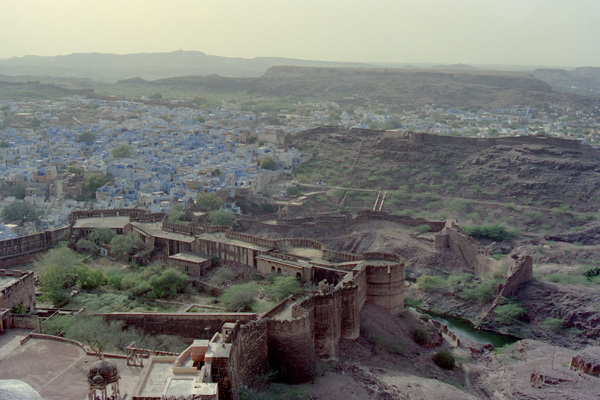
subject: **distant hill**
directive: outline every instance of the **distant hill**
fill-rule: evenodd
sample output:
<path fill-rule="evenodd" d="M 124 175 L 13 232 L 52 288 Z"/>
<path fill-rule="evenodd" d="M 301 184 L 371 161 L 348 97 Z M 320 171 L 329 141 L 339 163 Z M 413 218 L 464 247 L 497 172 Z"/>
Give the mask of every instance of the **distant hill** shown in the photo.
<path fill-rule="evenodd" d="M 600 96 L 600 68 L 596 67 L 581 67 L 569 71 L 561 69 L 537 69 L 532 72 L 533 76 L 550 84 L 556 90 L 592 96 Z"/>
<path fill-rule="evenodd" d="M 460 63 L 462 64 L 444 65 L 438 65 L 430 68 L 430 69 L 439 70 L 477 70 L 478 68 L 465 64 Z"/>
<path fill-rule="evenodd" d="M 167 53 L 143 53 L 122 55 L 93 53 L 85 53 L 51 57 L 32 56 L 16 57 L 8 59 L 0 59 L 0 74 L 15 76 L 27 75 L 38 76 L 48 76 L 68 78 L 87 78 L 107 82 L 113 82 L 137 76 L 146 79 L 156 79 L 179 76 L 203 76 L 213 74 L 230 77 L 257 77 L 263 75 L 267 69 L 273 66 L 286 65 L 324 67 L 374 67 L 368 64 L 352 63 L 341 63 L 292 59 L 269 57 L 259 57 L 251 59 L 214 56 L 195 51 L 176 51 Z"/>
<path fill-rule="evenodd" d="M 350 68 L 322 68 L 278 66 L 269 69 L 263 76 L 251 78 L 235 78 L 212 75 L 203 77 L 190 76 L 147 81 L 138 79 L 123 81 L 111 87 L 116 93 L 137 92 L 144 90 L 147 95 L 157 92 L 167 93 L 186 92 L 189 98 L 206 93 L 228 93 L 243 92 L 254 96 L 323 99 L 345 104 L 363 105 L 384 104 L 398 110 L 431 104 L 442 106 L 500 108 L 524 105 L 543 107 L 552 104 L 576 105 L 582 108 L 597 106 L 597 99 L 554 91 L 550 85 L 528 73 L 520 72 L 459 71 Z"/>

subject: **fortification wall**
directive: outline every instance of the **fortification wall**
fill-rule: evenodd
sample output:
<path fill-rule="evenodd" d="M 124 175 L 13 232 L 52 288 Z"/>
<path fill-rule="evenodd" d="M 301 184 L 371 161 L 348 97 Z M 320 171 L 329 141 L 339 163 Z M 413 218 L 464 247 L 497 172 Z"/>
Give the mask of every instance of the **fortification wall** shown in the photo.
<path fill-rule="evenodd" d="M 292 315 L 296 314 L 301 309 L 308 311 L 314 334 L 314 349 L 316 357 L 323 360 L 337 360 L 339 357 L 339 341 L 341 337 L 342 313 L 342 290 L 337 290 L 330 293 L 312 295 L 298 305 L 293 307 Z"/>
<path fill-rule="evenodd" d="M 34 258 L 37 253 L 42 252 L 55 245 L 60 241 L 64 234 L 70 231 L 70 228 L 66 227 L 55 230 L 47 231 L 22 237 L 0 241 L 0 259 L 3 267 L 19 265 L 27 262 Z"/>
<path fill-rule="evenodd" d="M 224 323 L 229 322 L 234 322 L 247 323 L 258 318 L 258 315 L 253 313 L 107 313 L 103 314 L 97 314 L 102 316 L 108 321 L 124 321 L 127 328 L 130 326 L 141 329 L 145 332 L 152 335 L 168 334 L 183 337 L 190 343 L 195 339 L 210 339 L 215 332 L 219 331 Z"/>
<path fill-rule="evenodd" d="M 251 384 L 254 380 L 267 372 L 268 366 L 268 341 L 267 320 L 258 320 L 242 325 L 237 323 L 231 334 L 231 345 L 228 369 L 231 371 L 231 399 L 238 400 L 238 390 L 244 386 Z M 219 397 L 225 399 L 225 396 Z"/>
<path fill-rule="evenodd" d="M 239 240 L 254 244 L 259 246 L 271 248 L 275 248 L 277 244 L 277 240 L 263 238 L 231 230 L 227 230 L 225 234 L 227 238 Z"/>
<path fill-rule="evenodd" d="M 313 329 L 308 311 L 304 310 L 302 315 L 292 320 L 281 320 L 267 319 L 268 343 L 268 352 L 269 364 L 277 368 L 281 375 L 281 379 L 289 383 L 301 383 L 306 382 L 312 379 L 316 362 L 315 351 L 315 345 L 313 335 Z"/>
<path fill-rule="evenodd" d="M 412 132 L 408 134 L 411 142 L 425 145 L 430 144 L 443 145 L 455 147 L 474 147 L 483 148 L 498 145 L 508 145 L 512 146 L 524 144 L 539 145 L 547 145 L 564 148 L 579 149 L 590 146 L 580 144 L 580 141 L 554 137 L 540 136 L 523 136 L 503 137 L 493 138 L 489 137 L 484 139 L 480 138 L 458 137 L 438 135 L 419 132 Z"/>

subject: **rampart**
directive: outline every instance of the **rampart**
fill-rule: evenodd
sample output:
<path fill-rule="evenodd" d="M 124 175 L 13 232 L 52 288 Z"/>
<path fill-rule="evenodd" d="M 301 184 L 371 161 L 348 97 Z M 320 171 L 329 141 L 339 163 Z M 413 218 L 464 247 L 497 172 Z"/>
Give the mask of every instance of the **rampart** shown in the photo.
<path fill-rule="evenodd" d="M 512 146 L 524 144 L 539 145 L 546 145 L 563 148 L 576 149 L 589 148 L 589 145 L 581 144 L 578 140 L 573 140 L 547 136 L 523 136 L 475 138 L 447 136 L 416 132 L 408 133 L 409 141 L 420 144 L 432 144 L 461 147 L 472 147 L 485 148 L 497 145 L 508 145 Z"/>
<path fill-rule="evenodd" d="M 281 375 L 281 379 L 291 383 L 299 383 L 309 381 L 313 376 L 316 361 L 313 328 L 308 311 L 303 309 L 301 315 L 291 320 L 267 319 L 269 364 L 277 369 Z"/>
<path fill-rule="evenodd" d="M 238 400 L 237 394 L 239 389 L 244 386 L 251 384 L 254 380 L 267 372 L 268 366 L 268 356 L 269 352 L 268 343 L 267 320 L 260 320 L 242 324 L 236 324 L 230 335 L 231 339 L 231 346 L 228 369 L 231 377 L 231 398 Z"/>
<path fill-rule="evenodd" d="M 34 259 L 38 253 L 48 250 L 51 247 L 56 245 L 63 239 L 64 235 L 70 233 L 70 228 L 66 227 L 55 230 L 47 231 L 35 234 L 12 239 L 8 239 L 0 241 L 0 263 L 4 268 L 22 264 L 30 261 Z"/>

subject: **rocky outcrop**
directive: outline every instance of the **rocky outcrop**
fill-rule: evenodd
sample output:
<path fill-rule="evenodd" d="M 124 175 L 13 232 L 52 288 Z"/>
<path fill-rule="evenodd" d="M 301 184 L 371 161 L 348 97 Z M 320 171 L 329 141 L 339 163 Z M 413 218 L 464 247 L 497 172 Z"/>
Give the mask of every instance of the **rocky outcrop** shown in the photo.
<path fill-rule="evenodd" d="M 575 355 L 572 359 L 569 368 L 573 370 L 594 376 L 600 377 L 600 347 L 591 347 Z"/>

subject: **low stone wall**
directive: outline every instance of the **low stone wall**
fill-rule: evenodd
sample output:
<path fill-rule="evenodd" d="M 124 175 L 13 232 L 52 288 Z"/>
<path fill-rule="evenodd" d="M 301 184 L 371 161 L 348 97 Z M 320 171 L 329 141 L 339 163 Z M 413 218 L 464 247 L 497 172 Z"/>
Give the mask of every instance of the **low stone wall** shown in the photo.
<path fill-rule="evenodd" d="M 36 330 L 40 328 L 40 320 L 39 316 L 35 315 L 27 315 L 11 314 L 12 323 L 11 327 L 15 328 L 28 329 Z"/>
<path fill-rule="evenodd" d="M 195 339 L 210 339 L 214 333 L 219 331 L 224 323 L 229 322 L 234 322 L 247 323 L 257 319 L 259 315 L 252 313 L 107 313 L 103 314 L 96 314 L 104 317 L 106 321 L 124 321 L 126 327 L 134 327 L 142 330 L 151 335 L 167 334 L 179 336 L 186 339 L 190 343 Z"/>

